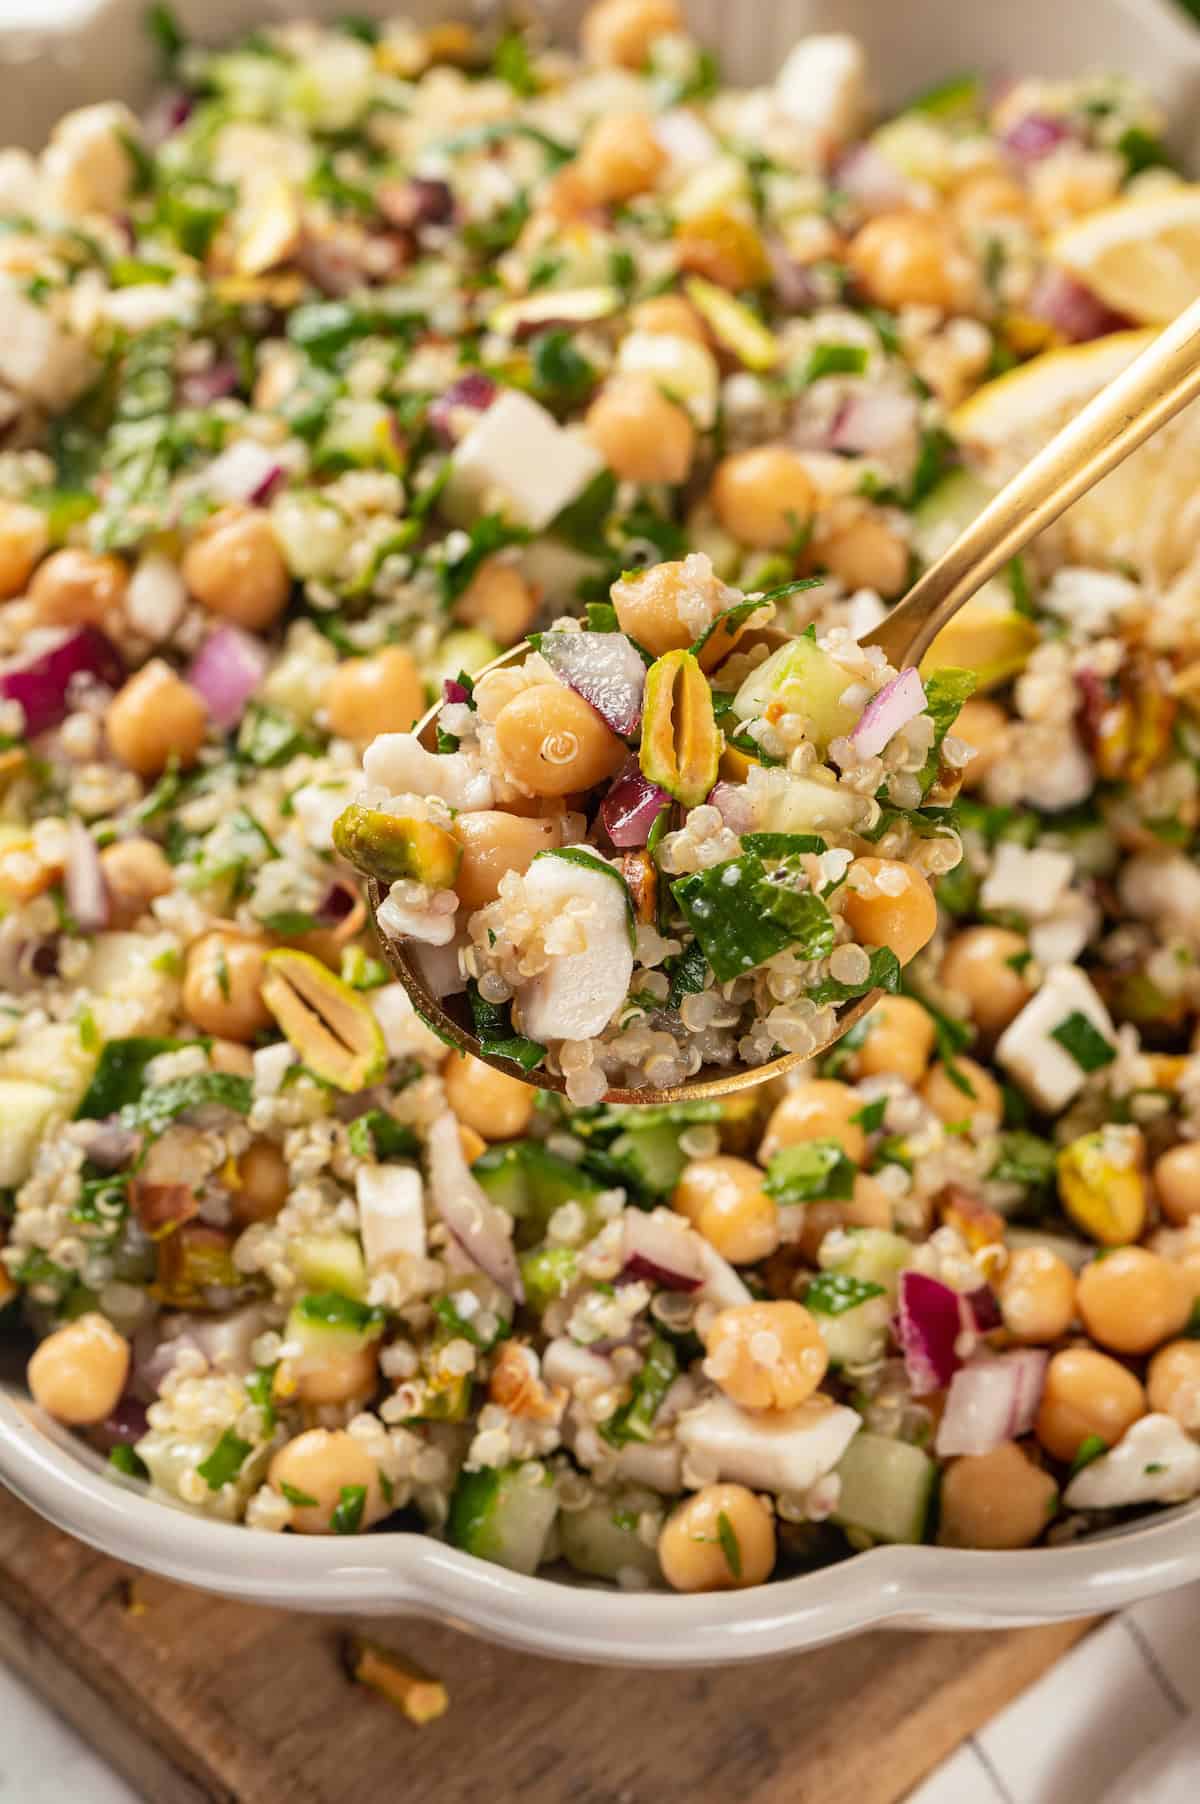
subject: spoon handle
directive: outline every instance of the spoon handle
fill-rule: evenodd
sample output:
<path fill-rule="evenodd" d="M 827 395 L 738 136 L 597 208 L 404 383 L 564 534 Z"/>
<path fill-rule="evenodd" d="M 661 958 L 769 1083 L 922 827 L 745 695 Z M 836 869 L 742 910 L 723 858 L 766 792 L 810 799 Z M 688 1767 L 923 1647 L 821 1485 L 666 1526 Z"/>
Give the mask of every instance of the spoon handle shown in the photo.
<path fill-rule="evenodd" d="M 867 644 L 881 647 L 895 666 L 918 663 L 935 636 L 955 612 L 1033 538 L 1200 393 L 1200 301 L 1192 302 L 1116 379 L 1106 386 L 1005 485 L 948 549 L 926 571 L 884 621 L 864 638 Z"/>

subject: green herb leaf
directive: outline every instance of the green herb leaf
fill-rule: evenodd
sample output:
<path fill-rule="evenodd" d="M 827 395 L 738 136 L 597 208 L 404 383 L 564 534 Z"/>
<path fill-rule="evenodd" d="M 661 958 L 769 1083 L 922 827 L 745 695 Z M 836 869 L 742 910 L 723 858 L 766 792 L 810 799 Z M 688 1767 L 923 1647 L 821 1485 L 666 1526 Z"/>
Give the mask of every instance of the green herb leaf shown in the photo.
<path fill-rule="evenodd" d="M 839 343 L 817 343 L 810 351 L 799 377 L 799 386 L 805 387 L 824 377 L 837 374 L 862 375 L 867 367 L 869 353 L 865 347 Z"/>
<path fill-rule="evenodd" d="M 852 1116 L 851 1120 L 862 1127 L 864 1134 L 869 1134 L 879 1131 L 883 1124 L 886 1114 L 888 1098 L 884 1095 L 874 1099 Z"/>
<path fill-rule="evenodd" d="M 587 630 L 597 632 L 619 632 L 620 626 L 615 607 L 609 602 L 588 602 L 586 606 Z"/>
<path fill-rule="evenodd" d="M 718 1538 L 728 1568 L 734 1579 L 740 1581 L 742 1576 L 742 1561 L 740 1545 L 735 1531 L 728 1515 L 724 1510 L 718 1513 L 717 1524 Z"/>
<path fill-rule="evenodd" d="M 150 1062 L 161 1054 L 174 1051 L 189 1043 L 180 1039 L 136 1036 L 108 1041 L 102 1049 L 93 1077 L 76 1111 L 76 1119 L 102 1119 L 135 1102 L 142 1092 L 145 1071 Z"/>
<path fill-rule="evenodd" d="M 219 1491 L 225 1484 L 235 1480 L 252 1449 L 252 1444 L 240 1438 L 230 1429 L 225 1429 L 210 1455 L 195 1468 L 212 1491 Z"/>
<path fill-rule="evenodd" d="M 182 1113 L 207 1106 L 218 1106 L 243 1115 L 249 1114 L 253 1099 L 252 1083 L 249 1078 L 227 1072 L 207 1071 L 178 1078 L 146 1090 L 137 1100 L 122 1107 L 118 1115 L 123 1126 L 157 1137 Z"/>
<path fill-rule="evenodd" d="M 887 1295 L 884 1287 L 872 1281 L 862 1280 L 845 1273 L 825 1272 L 811 1281 L 805 1291 L 804 1304 L 812 1313 L 836 1316 L 846 1313 L 872 1298 Z"/>
<path fill-rule="evenodd" d="M 669 887 L 719 982 L 730 981 L 792 946 L 802 958 L 814 959 L 826 956 L 834 945 L 834 925 L 825 904 L 813 893 L 793 890 L 769 880 L 762 860 L 753 853 L 743 853 L 737 858 L 678 879 Z"/>
<path fill-rule="evenodd" d="M 395 1119 L 382 1108 L 372 1108 L 348 1124 L 347 1131 L 348 1144 L 355 1156 L 365 1160 L 376 1159 L 382 1162 L 391 1160 L 415 1158 L 419 1151 L 419 1141 L 413 1129 Z"/>
<path fill-rule="evenodd" d="M 591 392 L 598 379 L 596 371 L 590 362 L 576 349 L 569 330 L 558 328 L 537 334 L 529 346 L 535 395 L 547 405 L 565 410 L 581 404 Z"/>
<path fill-rule="evenodd" d="M 318 1507 L 319 1501 L 316 1497 L 283 1480 L 280 1485 L 281 1492 L 286 1501 L 295 1507 L 305 1508 L 312 1507 Z"/>
<path fill-rule="evenodd" d="M 827 842 L 818 835 L 787 833 L 757 832 L 743 835 L 741 842 L 743 850 L 756 855 L 765 861 L 780 860 L 807 854 L 821 855 L 828 850 Z"/>
<path fill-rule="evenodd" d="M 1099 1434 L 1091 1433 L 1083 1439 L 1071 1464 L 1069 1476 L 1073 1477 L 1079 1472 L 1109 1451 L 1109 1445 Z"/>
<path fill-rule="evenodd" d="M 489 1352 L 503 1341 L 511 1337 L 512 1331 L 511 1325 L 500 1317 L 496 1317 L 496 1328 L 489 1337 L 481 1334 L 474 1321 L 462 1315 L 449 1294 L 432 1299 L 431 1308 L 451 1338 L 463 1338 L 480 1351 Z"/>
<path fill-rule="evenodd" d="M 580 495 L 557 515 L 548 529 L 551 535 L 587 556 L 607 559 L 611 553 L 606 530 L 615 505 L 617 485 L 611 470 L 604 469 L 592 478 Z M 614 611 L 614 625 L 611 630 L 617 630 Z M 607 601 L 600 606 L 610 606 Z"/>
<path fill-rule="evenodd" d="M 869 956 L 869 969 L 867 978 L 860 984 L 850 985 L 830 977 L 823 980 L 807 991 L 809 998 L 819 1006 L 835 1004 L 862 997 L 874 989 L 880 989 L 888 993 L 897 993 L 901 984 L 901 967 L 895 954 L 888 947 L 875 949 Z"/>
<path fill-rule="evenodd" d="M 131 1445 L 119 1444 L 111 1449 L 108 1458 L 108 1463 L 118 1471 L 127 1476 L 144 1480 L 149 1479 L 149 1469 Z"/>
<path fill-rule="evenodd" d="M 362 1485 L 341 1486 L 339 1501 L 332 1512 L 330 1523 L 334 1532 L 341 1535 L 358 1533 L 361 1527 L 366 1501 L 366 1487 Z"/>
<path fill-rule="evenodd" d="M 698 941 L 691 941 L 678 956 L 667 961 L 664 969 L 669 976 L 670 984 L 666 1005 L 669 1010 L 678 1011 L 685 995 L 702 993 L 708 972 L 708 962 Z"/>
<path fill-rule="evenodd" d="M 244 715 L 238 731 L 236 746 L 238 758 L 262 770 L 279 768 L 301 753 L 316 754 L 320 749 L 320 743 L 316 738 L 305 733 L 301 727 L 286 714 L 262 704 L 252 702 Z"/>
<path fill-rule="evenodd" d="M 934 723 L 934 739 L 919 778 L 922 795 L 927 795 L 937 778 L 942 744 L 954 723 L 962 707 L 976 689 L 978 679 L 972 670 L 947 668 L 933 672 L 924 681 L 926 708 Z"/>
<path fill-rule="evenodd" d="M 1014 1183 L 1034 1192 L 1048 1189 L 1055 1179 L 1056 1155 L 1054 1145 L 1027 1131 L 1013 1130 L 999 1135 L 996 1160 L 988 1174 L 989 1181 Z"/>
<path fill-rule="evenodd" d="M 1064 1048 L 1082 1071 L 1090 1074 L 1112 1063 L 1116 1057 L 1116 1049 L 1087 1016 L 1079 1011 L 1072 1011 L 1050 1031 L 1050 1036 Z"/>
<path fill-rule="evenodd" d="M 780 1149 L 769 1161 L 763 1187 L 766 1194 L 783 1205 L 800 1204 L 815 1200 L 847 1200 L 853 1196 L 855 1168 L 838 1141 L 831 1139 L 815 1139 Z"/>
<path fill-rule="evenodd" d="M 448 609 L 467 590 L 483 563 L 497 552 L 507 547 L 526 543 L 530 536 L 527 529 L 511 525 L 500 514 L 488 514 L 479 519 L 470 530 L 468 547 L 453 556 L 444 556 L 437 569 L 442 605 Z"/>
<path fill-rule="evenodd" d="M 360 1333 L 375 1327 L 382 1327 L 384 1318 L 381 1310 L 337 1292 L 330 1291 L 303 1295 L 294 1307 L 301 1319 L 314 1325 L 347 1329 Z"/>
<path fill-rule="evenodd" d="M 643 1365 L 633 1381 L 629 1401 L 620 1407 L 608 1421 L 600 1426 L 599 1432 L 610 1445 L 620 1447 L 632 1441 L 646 1442 L 652 1439 L 654 1420 L 666 1394 L 678 1373 L 678 1360 L 674 1346 L 663 1335 L 654 1335 L 647 1349 Z"/>

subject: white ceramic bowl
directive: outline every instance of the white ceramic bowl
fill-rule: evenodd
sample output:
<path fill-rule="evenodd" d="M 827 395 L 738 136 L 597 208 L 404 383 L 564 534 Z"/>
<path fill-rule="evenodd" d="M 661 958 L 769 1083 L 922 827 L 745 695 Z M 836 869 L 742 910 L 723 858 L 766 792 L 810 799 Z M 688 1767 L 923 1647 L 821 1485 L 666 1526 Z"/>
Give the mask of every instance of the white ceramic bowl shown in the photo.
<path fill-rule="evenodd" d="M 523 1578 L 417 1535 L 379 1534 L 347 1540 L 264 1535 L 198 1518 L 180 1507 L 150 1501 L 31 1405 L 17 1377 L 0 1386 L 0 1480 L 55 1524 L 117 1558 L 197 1587 L 249 1601 L 329 1613 L 414 1614 L 438 1619 L 538 1653 L 582 1660 L 678 1666 L 727 1663 L 810 1648 L 871 1627 L 1010 1627 L 1107 1611 L 1200 1578 L 1200 1503 L 1159 1514 L 1127 1529 L 1068 1547 L 999 1554 L 914 1547 L 880 1548 L 828 1569 L 745 1592 L 700 1596 L 629 1594 L 546 1578 Z M 720 52 L 731 80 L 763 80 L 805 30 L 846 29 L 865 41 L 885 106 L 962 69 L 1065 76 L 1087 68 L 1114 68 L 1147 81 L 1173 112 L 1175 149 L 1187 161 L 1200 166 L 1200 37 L 1162 0 L 873 0 L 693 0 L 688 9 L 699 33 Z M 144 97 L 153 65 L 139 28 L 144 0 L 0 0 L 1 138 L 37 144 L 61 112 L 92 99 Z M 183 0 L 176 8 L 194 35 L 218 39 L 261 17 L 346 11 L 344 0 L 258 0 Z M 429 18 L 470 9 L 433 0 L 370 1 L 362 10 Z M 557 0 L 547 7 L 568 31 L 582 8 L 580 0 Z"/>

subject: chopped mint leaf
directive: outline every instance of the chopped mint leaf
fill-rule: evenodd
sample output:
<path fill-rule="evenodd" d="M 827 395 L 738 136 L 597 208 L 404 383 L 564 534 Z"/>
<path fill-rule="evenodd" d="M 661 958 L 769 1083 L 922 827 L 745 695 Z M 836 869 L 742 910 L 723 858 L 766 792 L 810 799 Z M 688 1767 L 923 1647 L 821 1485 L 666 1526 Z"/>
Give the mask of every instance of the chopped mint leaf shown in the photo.
<path fill-rule="evenodd" d="M 142 1091 L 146 1066 L 160 1054 L 177 1050 L 188 1042 L 179 1039 L 138 1036 L 108 1041 L 103 1047 L 91 1082 L 76 1110 L 76 1119 L 101 1119 L 136 1101 Z"/>
<path fill-rule="evenodd" d="M 1074 1477 L 1079 1472 L 1109 1451 L 1109 1445 L 1100 1435 L 1093 1433 L 1088 1435 L 1081 1441 L 1070 1467 L 1070 1477 Z"/>
<path fill-rule="evenodd" d="M 819 1006 L 836 1004 L 864 996 L 875 988 L 893 994 L 899 990 L 901 981 L 901 968 L 895 954 L 887 946 L 877 949 L 869 955 L 869 969 L 867 978 L 860 984 L 850 985 L 830 977 L 812 987 L 807 993 L 810 999 Z"/>
<path fill-rule="evenodd" d="M 817 343 L 810 351 L 799 378 L 799 385 L 805 387 L 824 377 L 837 374 L 862 375 L 866 370 L 869 353 L 865 347 L 841 343 Z"/>
<path fill-rule="evenodd" d="M 662 1335 L 655 1335 L 648 1346 L 643 1365 L 633 1380 L 630 1398 L 598 1431 L 611 1445 L 620 1447 L 631 1441 L 645 1442 L 653 1438 L 653 1423 L 664 1397 L 678 1373 L 678 1360 L 673 1344 Z"/>
<path fill-rule="evenodd" d="M 305 1294 L 294 1306 L 301 1319 L 315 1325 L 350 1329 L 360 1333 L 370 1328 L 383 1325 L 383 1311 L 334 1291 Z"/>
<path fill-rule="evenodd" d="M 236 1478 L 252 1449 L 250 1443 L 243 1440 L 230 1429 L 225 1429 L 210 1455 L 195 1468 L 212 1491 L 217 1491 Z"/>
<path fill-rule="evenodd" d="M 719 983 L 733 980 L 791 946 L 803 959 L 826 957 L 833 947 L 833 922 L 823 901 L 810 892 L 800 892 L 769 880 L 762 860 L 751 852 L 672 882 L 671 890 L 691 930 L 699 942 Z"/>
<path fill-rule="evenodd" d="M 719 1542 L 729 1570 L 735 1580 L 741 1581 L 743 1568 L 740 1545 L 735 1531 L 728 1515 L 724 1510 L 718 1513 L 717 1526 Z"/>
<path fill-rule="evenodd" d="M 225 1072 L 205 1071 L 169 1081 L 146 1090 L 137 1101 L 126 1104 L 119 1112 L 121 1125 L 157 1137 L 182 1113 L 206 1106 L 218 1106 L 243 1115 L 248 1115 L 253 1099 L 252 1083 L 249 1078 Z"/>
<path fill-rule="evenodd" d="M 934 723 L 934 739 L 919 777 L 922 795 L 926 795 L 935 783 L 939 769 L 942 743 L 952 727 L 963 705 L 975 691 L 977 680 L 975 673 L 969 670 L 947 668 L 933 672 L 924 681 L 927 711 Z"/>
<path fill-rule="evenodd" d="M 886 1113 L 888 1098 L 884 1095 L 874 1099 L 852 1116 L 851 1120 L 861 1126 L 865 1134 L 875 1133 L 882 1127 Z"/>
<path fill-rule="evenodd" d="M 827 1272 L 813 1279 L 805 1291 L 804 1304 L 812 1313 L 837 1316 L 847 1312 L 874 1297 L 886 1295 L 884 1288 L 876 1282 L 862 1280 L 845 1273 Z"/>
<path fill-rule="evenodd" d="M 319 1501 L 316 1497 L 283 1480 L 280 1486 L 281 1492 L 286 1501 L 296 1507 L 304 1508 L 311 1507 L 318 1507 Z"/>
<path fill-rule="evenodd" d="M 690 994 L 697 994 L 703 991 L 708 970 L 708 962 L 698 941 L 691 941 L 677 957 L 667 961 L 664 968 L 671 982 L 666 1005 L 669 1010 L 678 1011 L 684 997 Z"/>
<path fill-rule="evenodd" d="M 140 1479 L 149 1479 L 149 1469 L 131 1445 L 120 1444 L 112 1448 L 108 1457 L 108 1463 L 124 1475 Z"/>
<path fill-rule="evenodd" d="M 1050 1031 L 1050 1036 L 1064 1048 L 1082 1071 L 1090 1074 L 1113 1062 L 1117 1050 L 1084 1013 L 1073 1010 Z"/>
<path fill-rule="evenodd" d="M 329 1523 L 336 1534 L 354 1534 L 360 1530 L 366 1502 L 366 1487 L 362 1485 L 341 1486 L 339 1501 L 332 1513 Z"/>
<path fill-rule="evenodd" d="M 838 1141 L 831 1139 L 814 1139 L 781 1149 L 770 1159 L 763 1187 L 766 1194 L 784 1205 L 804 1203 L 814 1200 L 849 1199 L 853 1196 L 855 1169 Z"/>

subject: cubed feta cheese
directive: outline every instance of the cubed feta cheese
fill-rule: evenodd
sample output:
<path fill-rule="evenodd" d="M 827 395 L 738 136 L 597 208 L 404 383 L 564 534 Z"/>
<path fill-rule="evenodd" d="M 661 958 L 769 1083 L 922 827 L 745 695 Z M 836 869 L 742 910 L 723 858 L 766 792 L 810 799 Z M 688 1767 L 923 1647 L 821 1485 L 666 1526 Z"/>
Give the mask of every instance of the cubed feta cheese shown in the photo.
<path fill-rule="evenodd" d="M 582 950 L 551 955 L 546 969 L 519 987 L 518 998 L 522 1031 L 535 1039 L 589 1039 L 601 1033 L 625 998 L 634 966 L 629 938 L 627 902 L 621 886 L 602 872 L 553 856 L 535 859 L 525 876 L 526 903 L 547 920 L 566 912 L 568 905 L 584 905 L 572 910 L 587 939 Z"/>
<path fill-rule="evenodd" d="M 1025 763 L 1022 786 L 1022 798 L 1037 808 L 1050 812 L 1056 812 L 1076 806 L 1086 800 L 1092 791 L 1094 779 L 1091 763 L 1078 737 L 1072 733 L 1064 733 L 1054 757 Z"/>
<path fill-rule="evenodd" d="M 300 787 L 292 796 L 293 815 L 307 844 L 314 850 L 326 852 L 330 849 L 333 823 L 351 802 L 357 785 L 347 777 L 332 777 Z"/>
<path fill-rule="evenodd" d="M 776 79 L 775 92 L 779 107 L 794 120 L 817 131 L 834 144 L 847 143 L 864 125 L 867 110 L 866 59 L 862 45 L 848 34 L 832 33 L 811 36 L 800 41 L 787 56 Z"/>
<path fill-rule="evenodd" d="M 529 397 L 515 390 L 503 393 L 461 440 L 453 456 L 453 480 L 457 492 L 469 494 L 480 512 L 500 511 L 517 523 L 538 532 L 546 527 L 604 466 L 598 451 L 585 439 L 561 427 L 551 414 Z"/>
<path fill-rule="evenodd" d="M 401 984 L 393 983 L 372 991 L 369 998 L 372 1009 L 384 1037 L 389 1059 L 413 1058 L 439 1061 L 445 1057 L 446 1048 L 443 1043 L 417 1016 L 407 993 Z"/>
<path fill-rule="evenodd" d="M 1009 1025 L 996 1046 L 997 1061 L 1037 1106 L 1049 1113 L 1063 1109 L 1082 1089 L 1087 1075 L 1069 1051 L 1051 1035 L 1071 1014 L 1081 1013 L 1107 1041 L 1115 1041 L 1115 1031 L 1105 1005 L 1085 974 L 1074 966 L 1051 966 L 1040 989 Z"/>
<path fill-rule="evenodd" d="M 426 1231 L 422 1178 L 414 1167 L 389 1164 L 373 1165 L 365 1164 L 358 1167 L 355 1178 L 359 1215 L 359 1229 L 368 1270 L 373 1270 L 397 1253 L 423 1259 L 426 1252 Z"/>
<path fill-rule="evenodd" d="M 694 1453 L 723 1480 L 740 1482 L 760 1491 L 803 1493 L 836 1465 L 862 1423 L 858 1413 L 846 1407 L 814 1401 L 789 1411 L 755 1415 L 743 1411 L 723 1396 L 715 1396 L 680 1418 L 676 1434 L 686 1453 Z"/>
<path fill-rule="evenodd" d="M 130 579 L 126 595 L 125 612 L 130 625 L 155 643 L 160 643 L 170 637 L 186 610 L 187 593 L 177 562 L 161 553 L 151 551 L 141 557 Z"/>
<path fill-rule="evenodd" d="M 1083 1468 L 1069 1484 L 1063 1498 L 1069 1509 L 1109 1509 L 1147 1503 L 1174 1503 L 1188 1500 L 1200 1492 L 1200 1447 L 1170 1415 L 1156 1413 L 1145 1416 L 1128 1429 L 1116 1446 Z"/>
<path fill-rule="evenodd" d="M 990 868 L 981 890 L 980 899 L 984 909 L 991 912 L 1014 911 L 1028 920 L 1044 919 L 1053 914 L 1069 885 L 1073 872 L 1073 861 L 1069 855 L 1058 851 L 1028 848 L 1011 841 L 1001 841 L 996 847 Z"/>
<path fill-rule="evenodd" d="M 52 410 L 66 406 L 85 384 L 91 365 L 85 345 L 62 329 L 48 310 L 23 296 L 13 283 L 0 280 L 0 381 L 21 396 Z"/>

